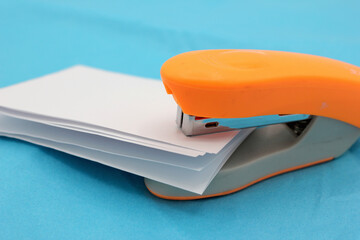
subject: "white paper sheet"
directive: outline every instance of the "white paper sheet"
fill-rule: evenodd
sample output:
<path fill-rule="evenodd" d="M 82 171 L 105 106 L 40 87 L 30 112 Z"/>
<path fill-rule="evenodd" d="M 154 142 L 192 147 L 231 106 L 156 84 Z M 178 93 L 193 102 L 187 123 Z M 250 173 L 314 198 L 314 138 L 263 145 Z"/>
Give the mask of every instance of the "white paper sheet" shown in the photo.
<path fill-rule="evenodd" d="M 171 96 L 166 95 L 165 91 L 160 81 L 146 79 L 94 69 L 82 66 L 77 66 L 66 70 L 40 78 L 9 87 L 0 90 L 0 135 L 16 138 L 55 149 L 126 171 L 193 192 L 201 194 L 238 145 L 254 130 L 252 129 L 192 137 L 186 137 L 175 125 L 176 105 Z"/>
<path fill-rule="evenodd" d="M 239 134 L 217 154 L 213 154 L 214 159 L 206 167 L 199 171 L 153 162 L 140 159 L 116 155 L 77 146 L 32 137 L 1 132 L 0 135 L 6 136 L 23 140 L 47 147 L 48 147 L 90 160 L 109 166 L 152 179 L 161 182 L 180 188 L 199 194 L 203 193 L 208 185 L 239 144 L 251 133 L 251 128 L 241 134 Z M 189 157 L 183 156 L 184 158 Z"/>
<path fill-rule="evenodd" d="M 111 135 L 126 139 L 134 139 L 144 143 L 149 142 L 152 146 L 161 146 L 164 151 L 169 144 L 208 153 L 218 153 L 238 132 L 230 132 L 215 134 L 208 136 L 186 137 L 175 125 L 176 105 L 171 96 L 167 95 L 160 81 L 140 78 L 132 76 L 104 71 L 82 66 L 76 66 L 63 71 L 5 88 L 0 90 L 0 111 L 6 114 L 12 114 L 16 113 L 19 118 L 25 118 L 46 123 L 61 125 Z M 133 134 L 132 138 L 126 137 Z"/>
<path fill-rule="evenodd" d="M 61 128 L 30 121 L 15 118 L 0 114 L 0 131 L 7 134 L 28 136 L 42 139 L 81 147 L 121 156 L 128 157 L 161 163 L 189 169 L 197 171 L 201 170 L 209 164 L 215 159 L 215 154 L 207 154 L 195 158 L 147 147 L 139 145 L 92 134 L 71 130 Z M 246 132 L 250 130 L 242 130 Z"/>
<path fill-rule="evenodd" d="M 140 145 L 150 147 L 161 150 L 185 155 L 195 157 L 204 155 L 207 152 L 204 152 L 175 145 L 166 143 L 162 144 L 162 143 L 155 140 L 147 139 L 129 134 L 125 133 L 112 133 L 112 131 L 108 129 L 90 125 L 82 122 L 83 127 L 79 126 L 67 125 L 70 124 L 76 124 L 72 121 L 66 120 L 62 120 L 62 122 L 66 122 L 68 124 L 61 124 L 54 122 L 52 118 L 45 117 L 40 115 L 36 115 L 24 112 L 3 108 L 0 105 L 0 114 L 18 119 L 40 123 L 44 125 L 59 127 L 59 128 L 72 130 L 96 135 L 114 139 L 124 141 L 131 143 L 135 143 Z"/>

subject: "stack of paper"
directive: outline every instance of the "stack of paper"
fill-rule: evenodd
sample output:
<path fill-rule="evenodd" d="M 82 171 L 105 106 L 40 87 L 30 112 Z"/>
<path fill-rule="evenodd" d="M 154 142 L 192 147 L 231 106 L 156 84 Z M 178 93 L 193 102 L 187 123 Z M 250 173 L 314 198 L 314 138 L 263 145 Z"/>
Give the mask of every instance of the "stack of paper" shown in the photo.
<path fill-rule="evenodd" d="M 76 66 L 60 72 L 5 88 L 0 89 L 0 134 L 6 136 L 20 139 L 59 150 L 113 167 L 175 186 L 190 191 L 201 194 L 231 154 L 253 129 L 249 129 L 192 137 L 186 137 L 177 127 L 175 121 L 177 107 L 171 95 L 167 95 L 161 81 L 141 78 L 122 74 L 108 72 L 82 66 Z"/>

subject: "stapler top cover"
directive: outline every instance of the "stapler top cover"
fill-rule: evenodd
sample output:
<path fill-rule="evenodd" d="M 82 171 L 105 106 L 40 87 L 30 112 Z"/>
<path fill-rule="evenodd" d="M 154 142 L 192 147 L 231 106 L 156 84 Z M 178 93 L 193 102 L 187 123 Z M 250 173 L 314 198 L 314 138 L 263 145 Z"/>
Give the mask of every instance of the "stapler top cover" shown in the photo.
<path fill-rule="evenodd" d="M 324 57 L 305 54 L 263 50 L 202 50 L 180 54 L 167 60 L 161 68 L 161 76 L 167 92 L 172 95 L 185 114 L 203 117 L 222 118 L 237 118 L 279 114 L 307 114 L 321 116 L 335 119 L 349 123 L 360 128 L 360 111 L 356 109 L 360 104 L 360 68 L 354 65 Z"/>

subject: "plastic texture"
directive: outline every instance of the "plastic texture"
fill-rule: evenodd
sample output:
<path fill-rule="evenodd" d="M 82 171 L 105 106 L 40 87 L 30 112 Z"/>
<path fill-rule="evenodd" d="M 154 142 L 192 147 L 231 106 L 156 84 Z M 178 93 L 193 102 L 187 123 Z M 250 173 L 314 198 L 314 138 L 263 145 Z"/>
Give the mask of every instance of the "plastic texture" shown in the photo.
<path fill-rule="evenodd" d="M 281 114 L 308 114 L 332 118 L 346 122 L 360 128 L 360 112 L 351 106 L 360 106 L 360 67 L 328 58 L 305 54 L 275 51 L 259 50 L 203 50 L 184 53 L 171 58 L 162 65 L 161 76 L 168 93 L 173 94 L 174 99 L 186 114 L 204 117 L 223 118 L 237 118 Z"/>

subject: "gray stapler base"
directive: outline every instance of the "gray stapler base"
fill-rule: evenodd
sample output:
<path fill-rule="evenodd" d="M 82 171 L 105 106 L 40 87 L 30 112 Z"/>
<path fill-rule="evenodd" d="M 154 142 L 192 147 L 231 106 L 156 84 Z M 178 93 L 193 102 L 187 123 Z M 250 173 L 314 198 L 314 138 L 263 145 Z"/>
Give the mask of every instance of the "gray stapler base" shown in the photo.
<path fill-rule="evenodd" d="M 204 198 L 225 195 L 242 189 L 259 181 L 278 174 L 330 160 L 340 156 L 349 149 L 360 136 L 360 129 L 356 127 L 343 122 L 332 119 L 321 117 L 314 117 L 300 136 L 296 136 L 292 130 L 285 124 L 279 124 L 256 129 L 238 148 L 232 155 L 212 181 L 202 195 L 197 194 L 174 187 L 155 181 L 149 179 L 145 179 L 145 183 L 150 192 L 159 197 L 168 199 L 179 200 L 188 200 Z"/>

